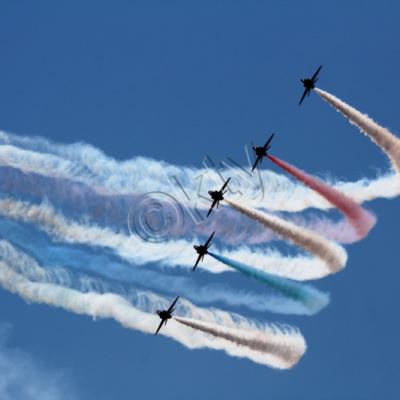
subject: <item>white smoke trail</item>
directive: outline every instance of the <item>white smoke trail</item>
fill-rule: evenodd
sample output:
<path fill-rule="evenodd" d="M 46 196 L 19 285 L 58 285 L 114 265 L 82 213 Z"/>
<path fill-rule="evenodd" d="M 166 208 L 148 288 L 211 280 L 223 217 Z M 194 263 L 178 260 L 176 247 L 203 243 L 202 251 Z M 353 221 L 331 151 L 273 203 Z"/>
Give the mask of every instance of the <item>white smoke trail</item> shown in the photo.
<path fill-rule="evenodd" d="M 4 239 L 0 240 L 0 259 L 12 267 L 13 271 L 23 276 L 31 281 L 67 286 L 79 291 L 112 292 L 118 294 L 124 293 L 124 297 L 126 296 L 130 298 L 135 307 L 143 311 L 152 313 L 156 309 L 160 309 L 168 303 L 165 298 L 152 292 L 134 289 L 133 291 L 121 289 L 114 281 L 110 282 L 96 277 L 90 277 L 79 272 L 78 279 L 71 277 L 71 272 L 58 265 L 46 266 L 46 268 L 41 267 L 37 261 L 31 256 Z M 237 314 L 225 312 L 214 308 L 210 309 L 200 308 L 196 307 L 181 296 L 180 300 L 177 307 L 180 314 L 193 318 L 215 323 L 220 323 L 232 327 L 239 327 L 245 329 L 251 329 L 254 325 L 254 323 Z M 275 325 L 267 325 L 270 327 L 275 327 Z"/>
<path fill-rule="evenodd" d="M 344 267 L 347 260 L 347 254 L 344 248 L 318 235 L 313 232 L 295 225 L 276 216 L 271 215 L 255 210 L 235 201 L 229 199 L 225 199 L 226 202 L 240 212 L 261 223 L 278 234 L 324 261 L 327 265 L 331 273 L 335 273 Z"/>
<path fill-rule="evenodd" d="M 230 307 L 245 307 L 257 312 L 272 312 L 285 314 L 312 315 L 322 310 L 329 302 L 329 297 L 315 289 L 311 292 L 314 297 L 314 301 L 293 298 L 275 290 L 260 293 L 252 290 L 239 289 L 228 284 L 222 279 L 211 283 L 203 284 L 196 278 L 197 274 L 170 274 L 150 268 L 134 268 L 131 263 L 122 262 L 101 254 L 94 254 L 83 249 L 77 249 L 71 246 L 66 247 L 58 244 L 49 244 L 48 239 L 38 239 L 37 230 L 31 231 L 14 224 L 10 225 L 0 220 L 0 235 L 4 235 L 10 242 L 42 263 L 56 265 L 66 265 L 76 275 L 89 274 L 91 279 L 85 278 L 85 285 L 88 289 L 92 287 L 99 292 L 109 291 L 112 289 L 101 289 L 104 284 L 100 285 L 98 278 L 113 282 L 113 287 L 118 286 L 117 293 L 127 293 L 128 288 L 144 288 L 168 296 L 173 296 L 177 293 L 188 300 L 203 306 L 208 306 L 217 303 Z M 48 281 L 70 287 L 70 277 L 60 273 L 59 269 L 53 266 L 51 270 L 46 270 L 46 280 L 44 276 L 41 281 Z M 10 261 L 10 248 L 0 244 L 0 254 L 6 254 Z M 29 276 L 24 268 L 24 275 Z"/>
<path fill-rule="evenodd" d="M 174 166 L 166 163 L 140 157 L 120 162 L 106 156 L 100 151 L 86 144 L 59 145 L 50 143 L 44 139 L 21 137 L 0 131 L 0 166 L 7 166 L 49 177 L 68 179 L 86 184 L 99 193 L 105 195 L 132 195 L 153 192 L 169 193 L 177 199 L 181 204 L 191 208 L 208 209 L 207 190 L 220 186 L 228 175 L 234 177 L 231 186 L 239 197 L 240 193 L 246 194 L 246 202 L 252 207 L 264 207 L 274 211 L 283 211 L 298 212 L 310 207 L 322 209 L 331 209 L 332 205 L 313 191 L 289 179 L 283 175 L 266 170 L 260 172 L 259 178 L 250 175 L 240 168 L 227 166 L 221 171 L 206 168 L 200 169 Z M 380 197 L 391 198 L 399 194 L 396 175 L 388 174 L 371 180 L 365 178 L 355 182 L 325 182 L 360 203 Z"/>
<path fill-rule="evenodd" d="M 82 218 L 102 226 L 108 226 L 116 230 L 126 230 L 127 226 L 131 231 L 138 232 L 141 236 L 160 241 L 167 237 L 171 240 L 182 238 L 208 237 L 211 231 L 218 231 L 218 240 L 221 244 L 234 246 L 241 245 L 256 245 L 265 244 L 276 239 L 272 231 L 265 229 L 260 225 L 227 207 L 218 209 L 213 218 L 201 221 L 193 218 L 194 209 L 185 209 L 175 200 L 167 194 L 154 193 L 150 194 L 125 196 L 115 195 L 102 196 L 84 184 L 65 179 L 46 177 L 31 173 L 25 173 L 15 168 L 3 167 L 0 171 L 0 191 L 10 196 L 33 201 L 41 201 L 47 198 L 59 211 L 66 210 L 71 217 Z M 304 226 L 336 242 L 349 244 L 359 240 L 359 237 L 347 220 L 334 221 L 325 216 L 314 214 L 306 217 L 296 214 L 285 217 L 298 225 Z"/>
<path fill-rule="evenodd" d="M 304 339 L 298 331 L 291 329 L 282 329 L 272 326 L 257 326 L 241 317 L 237 323 L 228 313 L 214 311 L 216 315 L 214 319 L 230 321 L 230 326 L 225 327 L 204 323 L 222 334 L 212 336 L 203 334 L 197 331 L 173 324 L 168 324 L 160 333 L 176 340 L 191 349 L 200 348 L 207 348 L 223 350 L 230 355 L 247 358 L 255 362 L 277 368 L 291 368 L 301 357 L 304 353 L 306 348 Z M 125 327 L 138 330 L 147 333 L 153 333 L 158 321 L 155 317 L 134 307 L 122 297 L 114 294 L 82 293 L 76 290 L 52 284 L 29 280 L 27 277 L 15 271 L 15 264 L 8 263 L 3 254 L 0 263 L 0 285 L 11 292 L 19 295 L 28 301 L 42 303 L 63 308 L 76 314 L 89 315 L 95 318 L 113 318 Z M 29 266 L 31 275 L 37 274 L 43 277 L 42 269 L 35 261 L 28 256 L 19 252 L 22 266 Z M 196 309 L 189 303 L 185 302 L 187 308 Z M 151 304 L 151 296 L 146 299 Z M 17 261 L 17 269 L 21 268 Z"/>
<path fill-rule="evenodd" d="M 356 126 L 376 144 L 378 145 L 389 158 L 392 164 L 393 169 L 396 170 L 398 175 L 400 175 L 400 140 L 392 133 L 388 129 L 384 128 L 371 119 L 370 117 L 362 113 L 333 95 L 315 87 L 315 91 L 334 108 L 345 116 L 350 122 Z M 397 188 L 399 191 L 400 185 L 400 180 L 397 181 Z"/>
<path fill-rule="evenodd" d="M 258 332 L 250 331 L 244 332 L 240 335 L 238 335 L 237 330 L 232 328 L 223 328 L 218 325 L 196 320 L 180 317 L 174 317 L 174 319 L 184 325 L 213 336 L 226 340 L 235 344 L 249 349 L 253 352 L 259 352 L 263 354 L 267 354 L 271 357 L 276 356 L 276 362 L 280 362 L 282 366 L 285 365 L 287 369 L 293 367 L 299 360 L 299 349 L 288 346 L 283 347 L 281 340 L 266 340 L 262 338 Z"/>
<path fill-rule="evenodd" d="M 111 229 L 72 221 L 66 218 L 61 213 L 56 213 L 50 205 L 45 203 L 34 205 L 28 202 L 18 201 L 8 198 L 0 199 L 0 215 L 14 220 L 38 224 L 50 235 L 54 236 L 58 240 L 70 243 L 84 244 L 109 248 L 122 258 L 137 264 L 156 262 L 169 267 L 183 266 L 192 268 L 195 260 L 193 249 L 193 243 L 184 240 L 170 241 L 159 243 L 146 242 L 135 235 L 127 235 L 115 232 Z M 327 263 L 316 258 L 301 255 L 290 257 L 284 257 L 278 252 L 274 250 L 258 251 L 252 251 L 244 246 L 236 250 L 229 251 L 216 248 L 219 254 L 244 263 L 249 263 L 264 271 L 281 276 L 297 280 L 317 279 L 332 273 Z M 202 263 L 201 268 L 205 268 L 208 272 L 218 273 L 232 270 L 213 259 L 208 259 Z"/>

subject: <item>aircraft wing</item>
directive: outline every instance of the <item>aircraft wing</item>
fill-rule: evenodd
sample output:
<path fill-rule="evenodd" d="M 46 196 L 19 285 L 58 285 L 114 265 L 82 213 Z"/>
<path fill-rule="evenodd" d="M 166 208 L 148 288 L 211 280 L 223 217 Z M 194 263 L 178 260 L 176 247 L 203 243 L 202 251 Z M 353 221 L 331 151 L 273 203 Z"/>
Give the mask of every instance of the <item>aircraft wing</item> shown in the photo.
<path fill-rule="evenodd" d="M 179 298 L 179 296 L 177 296 L 177 297 L 171 305 L 167 311 L 169 313 L 171 313 L 172 312 L 175 305 Z"/>
<path fill-rule="evenodd" d="M 207 214 L 207 218 L 208 217 L 213 209 L 217 203 L 217 200 L 214 200 Z"/>
<path fill-rule="evenodd" d="M 215 233 L 215 230 L 208 239 L 205 244 L 206 247 L 208 247 L 208 245 L 211 241 Z"/>
<path fill-rule="evenodd" d="M 261 161 L 262 157 L 263 156 L 258 156 L 257 159 L 256 159 L 251 171 L 252 172 L 253 172 L 259 162 Z"/>
<path fill-rule="evenodd" d="M 322 65 L 320 65 L 317 70 L 312 77 L 311 79 L 313 82 L 319 73 L 322 67 Z"/>
<path fill-rule="evenodd" d="M 194 271 L 197 267 L 201 259 L 202 255 L 200 254 L 197 259 L 192 271 Z"/>
<path fill-rule="evenodd" d="M 273 132 L 267 141 L 264 146 L 264 149 L 266 149 L 270 146 L 269 145 L 271 142 L 274 136 L 274 134 Z"/>
<path fill-rule="evenodd" d="M 305 89 L 305 90 L 299 102 L 299 105 L 301 105 L 303 101 L 307 94 L 308 90 L 309 89 Z"/>
<path fill-rule="evenodd" d="M 221 189 L 222 193 L 228 184 L 231 178 L 229 177 L 222 187 Z"/>
<path fill-rule="evenodd" d="M 158 327 L 156 333 L 155 331 L 155 335 L 157 335 L 163 325 L 164 321 L 165 320 L 161 320 L 161 321 Z"/>

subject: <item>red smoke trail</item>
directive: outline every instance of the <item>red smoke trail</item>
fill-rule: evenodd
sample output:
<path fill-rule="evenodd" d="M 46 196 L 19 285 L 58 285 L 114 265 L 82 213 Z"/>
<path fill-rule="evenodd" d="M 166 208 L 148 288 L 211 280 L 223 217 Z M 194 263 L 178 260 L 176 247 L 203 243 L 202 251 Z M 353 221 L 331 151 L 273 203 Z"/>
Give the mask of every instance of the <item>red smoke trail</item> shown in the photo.
<path fill-rule="evenodd" d="M 320 180 L 289 164 L 272 155 L 268 155 L 268 158 L 281 168 L 321 195 L 344 214 L 356 231 L 358 239 L 361 239 L 365 237 L 376 223 L 376 217 L 368 211 L 363 208 L 351 198 Z"/>

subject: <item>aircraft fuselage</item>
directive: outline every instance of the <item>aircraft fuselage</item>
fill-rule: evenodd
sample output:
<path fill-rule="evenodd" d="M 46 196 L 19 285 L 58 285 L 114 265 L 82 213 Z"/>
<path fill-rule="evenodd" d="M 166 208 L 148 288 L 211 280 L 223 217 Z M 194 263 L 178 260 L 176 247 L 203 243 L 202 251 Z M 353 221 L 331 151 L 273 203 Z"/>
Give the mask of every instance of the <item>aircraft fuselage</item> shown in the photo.
<path fill-rule="evenodd" d="M 223 193 L 220 191 L 209 191 L 209 193 L 210 197 L 214 200 L 219 201 L 223 200 Z"/>
<path fill-rule="evenodd" d="M 157 310 L 157 313 L 162 320 L 167 320 L 172 318 L 170 317 L 172 317 L 170 313 L 167 312 L 169 311 L 163 310 Z"/>
<path fill-rule="evenodd" d="M 253 150 L 255 150 L 256 155 L 260 157 L 261 156 L 263 157 L 267 155 L 266 149 L 265 149 L 262 147 L 257 147 Z"/>
<path fill-rule="evenodd" d="M 208 254 L 208 250 L 206 246 L 202 245 L 196 246 L 198 245 L 194 245 L 194 247 L 196 251 L 199 255 L 203 255 Z"/>
<path fill-rule="evenodd" d="M 313 80 L 311 79 L 302 79 L 303 85 L 306 89 L 310 89 L 310 90 L 315 88 L 315 85 Z"/>

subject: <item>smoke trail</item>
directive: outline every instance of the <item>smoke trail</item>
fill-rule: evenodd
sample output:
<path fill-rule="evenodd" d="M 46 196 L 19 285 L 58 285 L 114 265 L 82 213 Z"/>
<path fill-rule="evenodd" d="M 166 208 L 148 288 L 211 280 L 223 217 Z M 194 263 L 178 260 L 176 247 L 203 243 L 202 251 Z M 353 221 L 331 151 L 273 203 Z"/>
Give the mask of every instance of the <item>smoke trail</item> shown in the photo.
<path fill-rule="evenodd" d="M 209 252 L 212 257 L 242 273 L 252 277 L 264 283 L 288 297 L 303 304 L 312 315 L 318 312 L 329 304 L 329 295 L 320 291 L 309 285 L 299 283 L 295 281 L 272 275 L 258 269 L 216 254 Z"/>
<path fill-rule="evenodd" d="M 0 131 L 0 165 L 19 169 L 26 173 L 34 173 L 44 176 L 71 180 L 87 185 L 98 193 L 106 196 L 113 195 L 128 195 L 155 192 L 170 193 L 183 205 L 197 210 L 209 208 L 207 192 L 210 188 L 221 186 L 227 176 L 235 177 L 232 185 L 238 194 L 245 193 L 248 204 L 253 207 L 265 206 L 272 211 L 301 211 L 310 207 L 328 210 L 332 205 L 320 196 L 309 189 L 294 183 L 282 175 L 264 170 L 253 176 L 239 168 L 227 164 L 221 171 L 207 168 L 199 169 L 174 166 L 166 163 L 139 157 L 121 163 L 106 156 L 99 150 L 85 144 L 60 145 L 51 143 L 42 138 L 21 137 Z M 360 203 L 380 197 L 393 198 L 400 193 L 396 176 L 388 174 L 370 180 L 365 178 L 355 182 L 326 182 Z"/>
<path fill-rule="evenodd" d="M 56 213 L 52 207 L 45 203 L 34 205 L 27 202 L 15 201 L 9 198 L 0 199 L 0 215 L 19 221 L 38 224 L 50 235 L 58 240 L 74 244 L 85 244 L 91 246 L 100 246 L 114 251 L 118 256 L 135 264 L 158 263 L 164 266 L 172 267 L 181 266 L 193 268 L 193 243 L 183 240 L 158 243 L 145 242 L 135 235 L 128 236 L 122 233 L 115 232 L 111 229 L 99 227 L 95 225 L 82 224 L 67 219 L 61 213 Z M 217 250 L 220 254 L 243 262 L 247 262 L 273 274 L 299 280 L 317 279 L 332 273 L 327 263 L 316 258 L 306 256 L 284 257 L 278 252 L 272 249 L 252 251 L 244 246 L 236 250 L 228 251 Z M 215 261 L 209 259 L 200 266 L 209 272 L 218 273 L 232 270 Z"/>
<path fill-rule="evenodd" d="M 321 195 L 336 207 L 341 210 L 348 219 L 356 231 L 358 239 L 361 239 L 365 237 L 376 223 L 376 217 L 360 206 L 352 199 L 334 188 L 329 186 L 320 180 L 274 156 L 268 154 L 268 158 L 272 160 L 277 165 Z"/>
<path fill-rule="evenodd" d="M 300 333 L 292 329 L 282 329 L 267 326 L 257 327 L 243 319 L 236 323 L 228 313 L 220 313 L 216 317 L 230 320 L 233 326 L 224 327 L 198 321 L 191 321 L 195 324 L 209 326 L 216 331 L 214 337 L 191 330 L 169 324 L 160 333 L 176 340 L 189 348 L 207 348 L 223 350 L 230 355 L 247 358 L 255 362 L 277 368 L 292 368 L 305 352 L 305 342 Z M 7 262 L 4 258 L 0 263 L 0 285 L 12 292 L 19 295 L 28 301 L 42 303 L 63 308 L 74 313 L 102 318 L 113 318 L 125 327 L 138 330 L 147 333 L 153 333 L 156 319 L 151 315 L 136 308 L 120 296 L 114 294 L 82 293 L 77 290 L 63 287 L 49 283 L 35 282 L 14 271 L 15 265 Z M 30 273 L 39 272 L 42 268 L 26 255 L 19 253 L 23 265 L 30 263 Z M 185 302 L 187 307 L 192 307 L 189 302 Z M 146 299 L 151 302 L 151 296 Z M 242 328 L 246 325 L 248 329 Z"/>
<path fill-rule="evenodd" d="M 298 349 L 294 350 L 290 347 L 282 348 L 282 344 L 278 342 L 274 344 L 271 340 L 267 341 L 260 338 L 259 334 L 255 332 L 242 332 L 239 336 L 237 331 L 231 328 L 222 328 L 217 325 L 212 324 L 201 321 L 180 317 L 174 317 L 175 320 L 184 325 L 200 331 L 236 344 L 238 346 L 250 349 L 252 351 L 259 352 L 263 354 L 267 354 L 271 357 L 276 357 L 277 361 L 287 368 L 293 367 L 300 359 Z"/>
<path fill-rule="evenodd" d="M 267 311 L 286 314 L 309 315 L 316 313 L 319 309 L 312 308 L 300 301 L 273 293 L 264 293 L 260 294 L 251 290 L 238 289 L 227 284 L 224 276 L 214 278 L 212 283 L 202 283 L 198 276 L 194 279 L 187 276 L 169 275 L 165 271 L 161 273 L 149 268 L 136 268 L 131 265 L 102 254 L 79 247 L 65 246 L 49 244 L 49 240 L 42 233 L 31 227 L 28 229 L 13 222 L 0 220 L 0 234 L 22 250 L 33 256 L 40 264 L 65 265 L 71 270 L 93 274 L 121 284 L 123 286 L 137 286 L 166 295 L 173 296 L 178 292 L 182 297 L 201 305 L 209 305 L 218 302 L 232 307 L 246 307 L 254 311 L 261 312 Z M 10 251 L 6 247 L 2 246 L 0 241 L 0 252 L 5 253 Z"/>
<path fill-rule="evenodd" d="M 11 266 L 12 270 L 30 280 L 43 283 L 54 283 L 52 279 L 56 279 L 63 286 L 67 286 L 81 291 L 85 287 L 88 276 L 80 273 L 78 280 L 71 279 L 71 273 L 62 267 L 55 267 L 48 264 L 45 268 L 41 267 L 37 261 L 29 255 L 18 249 L 9 242 L 5 240 L 0 240 L 0 260 Z M 228 326 L 242 328 L 248 330 L 255 326 L 255 323 L 237 314 L 225 312 L 214 308 L 210 309 L 199 308 L 182 298 L 181 298 L 177 306 L 179 313 L 192 318 L 204 320 L 215 323 L 221 323 Z M 134 292 L 130 291 L 130 297 L 133 305 L 143 311 L 150 312 L 154 312 L 154 309 L 160 309 L 168 305 L 168 301 L 164 298 L 151 292 L 140 290 Z M 107 280 L 107 283 L 101 281 L 104 290 L 112 290 L 114 283 Z M 268 324 L 268 328 L 273 329 L 275 325 Z M 297 331 L 294 329 L 289 329 L 289 331 Z"/>
<path fill-rule="evenodd" d="M 376 144 L 380 147 L 390 160 L 394 170 L 400 175 L 400 140 L 387 129 L 382 127 L 366 115 L 360 112 L 328 92 L 315 88 L 314 90 L 326 101 L 333 107 L 347 118 L 350 122 L 356 126 Z M 399 183 L 397 180 L 397 189 L 399 189 Z"/>
<path fill-rule="evenodd" d="M 134 235 L 127 235 L 123 233 L 114 232 L 112 229 L 99 227 L 95 225 L 78 224 L 80 223 L 68 219 L 61 214 L 56 212 L 49 204 L 34 205 L 27 202 L 15 201 L 6 197 L 6 199 L 0 199 L 0 215 L 19 221 L 28 222 L 39 224 L 49 235 L 53 236 L 57 239 L 73 244 L 85 244 L 93 246 L 99 246 L 113 250 L 122 258 L 137 264 L 143 264 L 153 262 L 159 262 L 169 266 L 183 265 L 188 267 L 192 267 L 194 256 L 192 243 L 183 240 L 158 243 L 145 242 L 140 238 Z M 224 269 L 215 265 L 217 272 L 222 272 Z M 214 265 L 208 269 L 214 268 Z"/>
<path fill-rule="evenodd" d="M 167 236 L 170 240 L 184 238 L 190 240 L 200 236 L 206 238 L 211 231 L 218 231 L 218 242 L 230 245 L 251 245 L 264 244 L 276 239 L 276 235 L 272 231 L 264 229 L 261 225 L 227 207 L 219 209 L 211 220 L 203 221 L 196 221 L 193 217 L 194 209 L 187 210 L 182 207 L 167 194 L 154 193 L 146 195 L 132 195 L 128 196 L 99 194 L 84 184 L 66 179 L 53 178 L 45 177 L 31 173 L 25 173 L 15 168 L 1 167 L 0 172 L 0 192 L 4 192 L 9 196 L 16 196 L 21 200 L 27 199 L 30 201 L 47 199 L 55 206 L 72 217 L 81 218 L 83 214 L 86 219 L 97 224 L 127 232 L 129 227 L 143 237 L 148 236 L 162 242 Z M 332 240 L 342 243 L 353 243 L 357 238 L 347 220 L 333 221 L 320 215 L 312 215 L 306 218 L 300 215 L 287 215 L 288 220 L 292 221 L 297 225 L 304 226 Z M 152 231 L 146 228 L 156 227 Z M 153 208 L 156 212 L 152 213 Z"/>
<path fill-rule="evenodd" d="M 313 232 L 295 225 L 278 217 L 266 214 L 257 210 L 251 209 L 244 205 L 232 200 L 225 199 L 226 202 L 240 212 L 261 223 L 286 239 L 315 255 L 326 263 L 331 273 L 335 273 L 344 267 L 347 260 L 347 254 L 342 247 L 321 237 Z"/>

